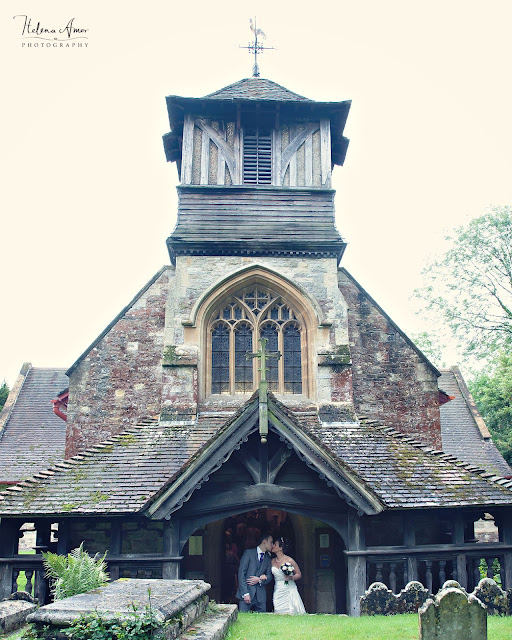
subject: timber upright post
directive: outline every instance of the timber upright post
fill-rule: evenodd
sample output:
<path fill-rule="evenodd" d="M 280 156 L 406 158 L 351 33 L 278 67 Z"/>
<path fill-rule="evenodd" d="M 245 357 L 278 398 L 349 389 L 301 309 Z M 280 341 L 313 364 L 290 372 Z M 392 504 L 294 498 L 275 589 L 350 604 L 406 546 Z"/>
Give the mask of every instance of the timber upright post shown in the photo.
<path fill-rule="evenodd" d="M 259 388 L 259 431 L 262 445 L 267 442 L 268 430 L 268 383 L 266 377 L 266 358 L 269 357 L 279 360 L 281 356 L 281 352 L 267 352 L 266 349 L 267 338 L 261 338 L 259 341 L 261 346 L 260 350 L 256 353 L 247 352 L 246 357 L 248 361 L 254 358 L 260 358 L 260 368 L 258 369 L 261 373 Z"/>

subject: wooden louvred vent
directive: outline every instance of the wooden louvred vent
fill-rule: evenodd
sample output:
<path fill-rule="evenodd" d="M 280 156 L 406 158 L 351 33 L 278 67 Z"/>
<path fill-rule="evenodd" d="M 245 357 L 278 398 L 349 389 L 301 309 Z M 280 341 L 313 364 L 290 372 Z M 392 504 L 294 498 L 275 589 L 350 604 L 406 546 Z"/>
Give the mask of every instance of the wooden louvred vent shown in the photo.
<path fill-rule="evenodd" d="M 243 167 L 243 180 L 244 184 L 272 184 L 272 140 L 270 130 L 264 130 L 258 128 L 248 129 L 244 132 Z"/>

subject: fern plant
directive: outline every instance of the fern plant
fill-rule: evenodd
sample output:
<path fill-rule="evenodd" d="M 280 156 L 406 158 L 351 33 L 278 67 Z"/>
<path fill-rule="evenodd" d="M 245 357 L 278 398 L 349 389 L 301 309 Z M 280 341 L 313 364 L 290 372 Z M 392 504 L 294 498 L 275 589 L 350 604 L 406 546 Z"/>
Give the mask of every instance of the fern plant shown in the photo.
<path fill-rule="evenodd" d="M 106 571 L 107 566 L 105 560 L 106 553 L 100 557 L 97 553 L 93 558 L 84 550 L 82 541 L 79 547 L 73 550 L 68 555 L 60 555 L 49 552 L 43 553 L 43 561 L 46 571 L 46 577 L 50 579 L 52 593 L 55 600 L 58 600 L 88 591 L 106 585 L 109 579 L 108 573 Z"/>

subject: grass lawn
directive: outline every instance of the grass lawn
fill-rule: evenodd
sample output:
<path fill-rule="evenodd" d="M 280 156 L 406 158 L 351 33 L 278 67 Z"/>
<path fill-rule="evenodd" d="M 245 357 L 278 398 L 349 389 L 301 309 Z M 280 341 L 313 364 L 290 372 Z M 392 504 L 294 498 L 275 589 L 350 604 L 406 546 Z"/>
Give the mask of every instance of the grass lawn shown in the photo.
<path fill-rule="evenodd" d="M 27 581 L 26 576 L 24 571 L 21 571 L 18 577 L 17 582 L 17 586 L 18 590 L 26 590 L 26 585 Z M 21 551 L 21 554 L 35 554 L 35 550 L 31 549 L 28 549 Z M 33 576 L 32 585 L 32 596 L 33 594 L 34 584 L 34 580 L 35 576 Z"/>
<path fill-rule="evenodd" d="M 237 621 L 229 630 L 225 640 L 270 640 L 274 639 L 289 640 L 418 640 L 418 614 L 405 614 L 393 616 L 368 616 L 356 618 L 322 615 L 290 616 L 240 613 Z M 488 640 L 512 640 L 512 617 L 502 618 L 493 616 L 488 618 Z"/>

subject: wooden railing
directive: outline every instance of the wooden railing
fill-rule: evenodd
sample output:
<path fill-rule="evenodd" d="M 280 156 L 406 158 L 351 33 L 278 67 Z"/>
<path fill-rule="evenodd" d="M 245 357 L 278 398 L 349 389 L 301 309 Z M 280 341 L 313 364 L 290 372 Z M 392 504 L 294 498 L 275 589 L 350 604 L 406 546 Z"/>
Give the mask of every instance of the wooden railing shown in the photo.
<path fill-rule="evenodd" d="M 21 576 L 19 589 L 29 591 L 42 605 L 50 601 L 50 593 L 48 581 L 46 577 L 41 553 L 34 555 L 19 555 L 7 558 L 0 558 L 0 600 L 18 590 L 18 580 Z M 111 580 L 125 577 L 150 579 L 175 578 L 178 573 L 177 569 L 182 557 L 167 557 L 149 554 L 143 557 L 131 555 L 106 556 L 109 575 Z"/>
<path fill-rule="evenodd" d="M 466 550 L 456 553 L 448 551 L 437 553 L 422 554 L 421 549 L 415 550 L 414 554 L 400 555 L 367 555 L 367 586 L 374 582 L 383 582 L 395 594 L 405 587 L 407 583 L 414 580 L 420 582 L 432 593 L 436 593 L 446 580 L 456 580 L 469 591 L 473 590 L 482 577 L 480 569 L 483 559 L 485 563 L 484 568 L 487 577 L 494 579 L 505 588 L 512 586 L 506 584 L 504 568 L 504 549 L 493 546 L 494 547 L 477 550 Z M 496 560 L 500 571 L 495 573 L 496 565 Z"/>

